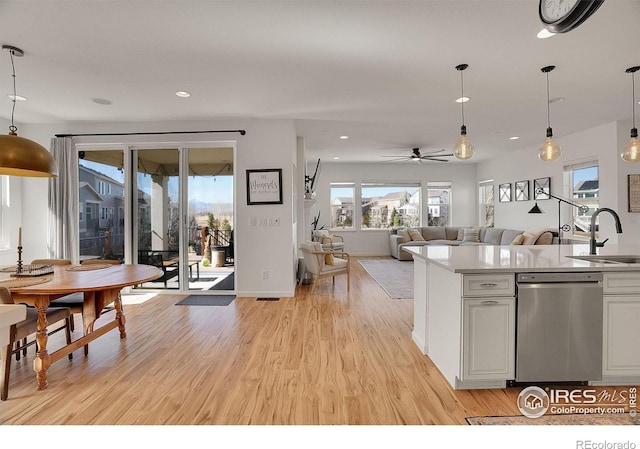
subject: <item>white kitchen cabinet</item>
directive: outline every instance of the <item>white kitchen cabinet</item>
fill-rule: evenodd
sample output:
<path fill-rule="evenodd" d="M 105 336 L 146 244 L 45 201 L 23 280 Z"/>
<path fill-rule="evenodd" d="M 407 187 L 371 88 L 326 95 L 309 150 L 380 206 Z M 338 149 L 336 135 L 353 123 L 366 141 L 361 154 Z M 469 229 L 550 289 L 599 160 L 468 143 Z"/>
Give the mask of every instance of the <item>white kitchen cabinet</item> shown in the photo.
<path fill-rule="evenodd" d="M 636 381 L 640 375 L 640 347 L 637 343 L 640 339 L 640 272 L 628 272 L 624 273 L 606 273 L 603 277 L 603 293 L 603 382 L 607 384 L 607 380 L 622 380 L 627 379 L 632 382 Z"/>
<path fill-rule="evenodd" d="M 510 380 L 515 378 L 515 297 L 487 297 L 485 298 L 463 298 L 463 320 L 462 381 L 479 380 Z"/>

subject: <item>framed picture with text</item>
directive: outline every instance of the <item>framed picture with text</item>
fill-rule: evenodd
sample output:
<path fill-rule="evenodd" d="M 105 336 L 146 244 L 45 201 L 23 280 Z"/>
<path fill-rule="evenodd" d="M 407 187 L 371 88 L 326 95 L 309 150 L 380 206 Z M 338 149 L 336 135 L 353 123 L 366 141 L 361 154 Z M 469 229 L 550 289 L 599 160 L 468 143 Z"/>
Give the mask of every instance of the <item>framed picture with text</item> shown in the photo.
<path fill-rule="evenodd" d="M 282 179 L 282 169 L 246 169 L 247 178 L 246 182 L 247 192 L 247 205 L 272 204 L 283 204 Z"/>
<path fill-rule="evenodd" d="M 504 183 L 499 185 L 499 201 L 502 202 L 510 202 L 511 200 L 511 183 Z"/>

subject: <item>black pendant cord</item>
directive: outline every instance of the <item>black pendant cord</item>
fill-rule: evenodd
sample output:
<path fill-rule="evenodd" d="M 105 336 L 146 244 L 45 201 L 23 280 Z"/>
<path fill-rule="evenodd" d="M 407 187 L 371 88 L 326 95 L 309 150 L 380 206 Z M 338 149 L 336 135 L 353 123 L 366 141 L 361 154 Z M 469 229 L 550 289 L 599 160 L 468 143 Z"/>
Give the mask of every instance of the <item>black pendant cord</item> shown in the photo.
<path fill-rule="evenodd" d="M 11 133 L 17 133 L 17 128 L 14 124 L 14 116 L 16 105 L 17 98 L 16 81 L 16 77 L 14 59 L 14 52 L 11 50 L 9 50 L 12 68 L 13 88 L 12 108 L 11 117 L 11 124 L 9 128 Z"/>
<path fill-rule="evenodd" d="M 463 70 L 460 70 L 461 82 L 461 114 L 462 124 L 463 128 L 465 126 L 464 111 L 464 102 L 465 104 L 464 95 L 464 89 L 463 74 Z"/>
<path fill-rule="evenodd" d="M 213 133 L 238 133 L 243 136 L 247 133 L 245 130 L 240 129 L 238 130 L 213 130 L 191 131 L 176 131 L 154 132 L 140 132 L 118 133 L 97 133 L 75 134 L 55 134 L 55 137 L 59 138 L 68 137 L 82 137 L 105 136 L 125 136 L 148 135 L 158 135 L 181 134 L 190 134 Z"/>
<path fill-rule="evenodd" d="M 633 71 L 632 74 L 632 118 L 633 128 L 636 129 L 635 105 L 635 71 Z"/>
<path fill-rule="evenodd" d="M 549 74 L 550 73 L 546 72 L 546 78 L 547 98 L 547 114 L 548 124 L 548 128 L 551 128 L 550 123 L 550 97 L 549 78 Z"/>

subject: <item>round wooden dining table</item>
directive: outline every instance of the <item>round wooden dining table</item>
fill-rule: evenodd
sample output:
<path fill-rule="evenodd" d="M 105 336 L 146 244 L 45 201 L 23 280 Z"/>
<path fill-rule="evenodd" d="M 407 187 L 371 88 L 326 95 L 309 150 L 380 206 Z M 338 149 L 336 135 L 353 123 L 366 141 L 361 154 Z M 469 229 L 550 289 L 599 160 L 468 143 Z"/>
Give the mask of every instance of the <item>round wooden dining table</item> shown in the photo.
<path fill-rule="evenodd" d="M 136 264 L 104 265 L 53 265 L 53 273 L 37 276 L 11 277 L 9 272 L 0 272 L 0 285 L 8 288 L 11 292 L 14 302 L 34 306 L 39 311 L 36 336 L 38 348 L 34 364 L 39 391 L 48 386 L 48 370 L 51 364 L 117 327 L 119 328 L 121 338 L 126 338 L 125 317 L 120 295 L 121 288 L 140 284 L 162 277 L 162 271 L 154 266 Z M 48 337 L 46 311 L 51 301 L 71 293 L 81 292 L 84 294 L 83 317 L 84 336 L 78 339 L 51 354 L 48 353 L 47 346 Z M 94 325 L 104 307 L 113 304 L 116 311 L 115 319 L 95 329 Z"/>

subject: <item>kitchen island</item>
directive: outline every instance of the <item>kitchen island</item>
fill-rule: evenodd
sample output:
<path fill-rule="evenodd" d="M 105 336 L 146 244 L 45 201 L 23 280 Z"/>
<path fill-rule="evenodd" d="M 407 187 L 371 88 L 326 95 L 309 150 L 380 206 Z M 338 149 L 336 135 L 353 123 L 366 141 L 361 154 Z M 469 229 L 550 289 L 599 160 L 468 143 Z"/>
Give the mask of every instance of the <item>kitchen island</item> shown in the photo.
<path fill-rule="evenodd" d="M 567 282 L 579 276 L 595 277 L 601 287 L 602 306 L 599 322 L 590 324 L 589 333 L 601 334 L 601 342 L 588 349 L 599 356 L 598 362 L 602 369 L 595 378 L 573 379 L 593 385 L 640 385 L 640 304 L 640 263 L 629 263 L 582 260 L 577 257 L 589 256 L 589 245 L 561 245 L 527 246 L 510 245 L 506 246 L 419 246 L 407 248 L 414 258 L 414 321 L 413 340 L 423 353 L 431 359 L 452 386 L 457 389 L 484 388 L 503 388 L 518 379 L 517 362 L 518 315 L 518 276 L 529 275 L 534 277 L 548 273 L 566 275 Z M 640 246 L 622 246 L 610 245 L 598 249 L 598 255 L 615 255 L 640 256 Z M 553 346 L 562 347 L 569 345 L 570 341 L 556 341 Z M 572 334 L 572 340 L 582 338 Z"/>

